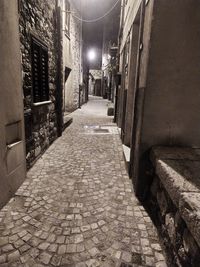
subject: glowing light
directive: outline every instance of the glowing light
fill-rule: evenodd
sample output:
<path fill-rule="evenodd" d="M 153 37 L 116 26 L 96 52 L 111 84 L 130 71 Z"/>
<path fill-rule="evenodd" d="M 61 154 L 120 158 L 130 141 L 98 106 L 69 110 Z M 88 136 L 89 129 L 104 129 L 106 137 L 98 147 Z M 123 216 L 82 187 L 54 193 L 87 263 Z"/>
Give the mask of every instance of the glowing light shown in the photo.
<path fill-rule="evenodd" d="M 96 53 L 94 49 L 92 49 L 88 51 L 88 56 L 87 54 L 89 61 L 94 61 L 96 58 Z"/>

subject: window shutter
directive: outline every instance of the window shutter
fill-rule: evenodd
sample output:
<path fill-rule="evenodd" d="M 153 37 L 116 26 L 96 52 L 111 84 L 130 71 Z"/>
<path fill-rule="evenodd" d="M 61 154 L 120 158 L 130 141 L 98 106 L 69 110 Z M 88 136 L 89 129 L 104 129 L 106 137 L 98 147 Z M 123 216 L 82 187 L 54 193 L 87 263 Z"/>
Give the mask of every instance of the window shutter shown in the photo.
<path fill-rule="evenodd" d="M 35 43 L 33 43 L 32 56 L 32 66 L 33 84 L 33 98 L 34 102 L 40 102 L 40 47 Z"/>
<path fill-rule="evenodd" d="M 34 103 L 39 102 L 41 102 L 49 100 L 49 94 L 48 73 L 48 49 L 34 37 L 32 37 L 32 71 L 33 91 L 33 99 Z"/>
<path fill-rule="evenodd" d="M 46 50 L 42 49 L 41 50 L 41 101 L 47 101 L 48 99 L 49 92 L 48 83 L 48 52 Z"/>

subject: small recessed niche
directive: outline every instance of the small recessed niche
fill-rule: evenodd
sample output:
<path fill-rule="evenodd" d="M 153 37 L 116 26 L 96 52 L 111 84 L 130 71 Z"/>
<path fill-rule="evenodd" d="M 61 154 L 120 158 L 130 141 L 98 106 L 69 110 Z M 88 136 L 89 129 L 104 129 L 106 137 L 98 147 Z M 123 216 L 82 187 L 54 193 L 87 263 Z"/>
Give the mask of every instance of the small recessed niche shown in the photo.
<path fill-rule="evenodd" d="M 18 142 L 22 140 L 22 128 L 21 121 L 19 121 L 9 124 L 8 123 L 5 127 L 6 137 L 6 145 L 8 145 Z"/>

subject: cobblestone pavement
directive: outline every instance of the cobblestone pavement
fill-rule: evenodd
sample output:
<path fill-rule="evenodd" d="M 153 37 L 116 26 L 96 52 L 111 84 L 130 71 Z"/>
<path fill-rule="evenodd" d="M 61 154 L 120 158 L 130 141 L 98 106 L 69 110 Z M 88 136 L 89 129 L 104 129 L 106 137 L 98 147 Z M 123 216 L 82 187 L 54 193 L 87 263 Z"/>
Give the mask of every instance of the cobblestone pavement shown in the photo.
<path fill-rule="evenodd" d="M 14 197 L 0 212 L 0 266 L 39 266 L 101 267 L 166 266 L 162 251 L 158 240 L 157 233 L 149 217 L 134 195 L 132 188 L 132 184 L 127 175 L 123 159 L 121 141 L 115 125 L 111 122 L 111 118 L 105 116 L 106 112 L 106 100 L 92 100 L 80 110 L 73 113 L 74 123 L 66 129 L 62 137 L 56 140 L 53 144 L 28 173 L 27 178 Z"/>

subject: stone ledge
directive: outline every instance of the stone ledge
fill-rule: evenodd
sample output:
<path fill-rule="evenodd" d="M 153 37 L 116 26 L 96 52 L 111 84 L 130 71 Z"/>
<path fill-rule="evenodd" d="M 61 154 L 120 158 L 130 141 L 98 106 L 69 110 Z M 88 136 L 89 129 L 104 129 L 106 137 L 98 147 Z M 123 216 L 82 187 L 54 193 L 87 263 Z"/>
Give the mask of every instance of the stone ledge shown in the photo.
<path fill-rule="evenodd" d="M 153 148 L 151 152 L 151 159 L 154 164 L 158 158 L 164 160 L 171 160 L 169 159 L 176 160 L 185 160 L 183 159 L 190 160 L 195 160 L 200 161 L 200 149 L 196 148 L 197 149 L 192 148 L 176 147 L 161 147 L 157 146 L 159 147 L 153 147 Z"/>
<path fill-rule="evenodd" d="M 156 174 L 165 188 L 169 195 L 172 201 L 180 212 L 180 216 L 182 217 L 191 233 L 199 246 L 200 246 L 200 149 L 185 148 L 163 147 L 157 147 L 153 148 L 150 156 L 155 169 Z"/>
<path fill-rule="evenodd" d="M 114 116 L 114 104 L 112 103 L 108 103 L 107 116 Z"/>

